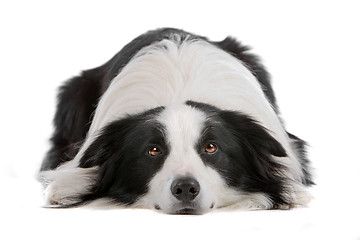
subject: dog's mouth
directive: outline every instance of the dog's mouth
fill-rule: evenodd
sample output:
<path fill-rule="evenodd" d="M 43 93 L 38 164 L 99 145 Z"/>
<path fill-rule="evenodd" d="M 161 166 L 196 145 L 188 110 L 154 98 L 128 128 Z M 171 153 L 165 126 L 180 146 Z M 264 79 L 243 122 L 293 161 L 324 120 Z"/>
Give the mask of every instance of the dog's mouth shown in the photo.
<path fill-rule="evenodd" d="M 197 215 L 201 214 L 198 209 L 192 208 L 182 208 L 184 209 L 177 210 L 175 213 L 175 214 L 182 215 Z"/>

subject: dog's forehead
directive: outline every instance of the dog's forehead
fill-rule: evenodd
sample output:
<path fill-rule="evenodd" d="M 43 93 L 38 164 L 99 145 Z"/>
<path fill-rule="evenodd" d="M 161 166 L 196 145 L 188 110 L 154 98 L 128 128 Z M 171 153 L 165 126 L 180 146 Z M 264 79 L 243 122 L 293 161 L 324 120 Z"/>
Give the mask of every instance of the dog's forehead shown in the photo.
<path fill-rule="evenodd" d="M 206 114 L 202 111 L 184 103 L 185 104 L 178 104 L 167 106 L 161 114 L 160 113 L 157 120 L 165 127 L 166 134 L 167 136 L 167 140 L 171 145 L 175 144 L 179 147 L 184 145 L 191 146 L 200 138 L 205 123 L 207 118 Z"/>
<path fill-rule="evenodd" d="M 162 170 L 162 174 L 165 174 L 166 178 L 174 178 L 178 176 L 189 175 L 199 178 L 204 174 L 204 163 L 198 155 L 196 148 L 197 144 L 202 137 L 207 118 L 207 114 L 203 111 L 187 104 L 183 103 L 184 104 L 178 104 L 167 106 L 158 116 L 157 120 L 164 128 L 166 141 L 169 146 L 170 151 L 166 161 L 165 162 Z"/>

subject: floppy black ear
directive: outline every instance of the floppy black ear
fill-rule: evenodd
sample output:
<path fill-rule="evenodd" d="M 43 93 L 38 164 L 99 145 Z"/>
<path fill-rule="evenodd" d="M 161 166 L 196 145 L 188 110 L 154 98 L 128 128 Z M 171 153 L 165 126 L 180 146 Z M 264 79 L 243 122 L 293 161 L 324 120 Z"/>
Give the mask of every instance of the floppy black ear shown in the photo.
<path fill-rule="evenodd" d="M 117 153 L 113 149 L 118 149 L 122 142 L 125 135 L 126 135 L 129 128 L 129 124 L 127 119 L 124 119 L 110 124 L 104 128 L 102 130 L 99 135 L 86 150 L 84 154 L 80 160 L 79 167 L 86 168 L 103 165 L 106 161 L 115 157 L 117 157 L 113 155 Z"/>
<path fill-rule="evenodd" d="M 285 177 L 282 173 L 285 167 L 278 162 L 274 157 L 286 157 L 287 155 L 285 150 L 282 146 L 267 130 L 254 120 L 247 115 L 235 112 L 227 111 L 223 111 L 220 115 L 226 125 L 226 129 L 230 129 L 232 138 L 232 149 L 230 165 L 226 171 L 226 176 L 229 184 L 234 187 L 246 192 L 253 193 L 264 193 L 268 195 L 272 201 L 275 207 L 279 205 L 287 202 L 286 197 L 282 197 L 285 190 Z"/>
<path fill-rule="evenodd" d="M 105 127 L 94 141 L 86 150 L 80 160 L 79 167 L 87 169 L 88 168 L 97 167 L 97 175 L 95 184 L 93 185 L 90 193 L 83 196 L 83 201 L 88 201 L 103 197 L 107 195 L 116 178 L 118 169 L 122 162 L 123 156 L 122 157 L 123 151 L 118 151 L 121 147 L 128 130 L 130 127 L 127 119 L 123 119 L 112 123 Z"/>
<path fill-rule="evenodd" d="M 163 109 L 161 106 L 136 115 L 132 115 L 110 123 L 105 127 L 94 141 L 85 151 L 80 161 L 79 167 L 84 169 L 89 168 L 96 167 L 97 171 L 96 183 L 92 187 L 91 193 L 83 197 L 84 200 L 91 200 L 105 196 L 123 204 L 133 204 L 138 198 L 138 197 L 146 192 L 149 180 L 153 177 L 154 173 L 160 169 L 162 165 L 167 152 L 164 139 L 162 134 L 163 132 L 159 123 L 153 120 Z M 164 154 L 155 159 L 149 159 L 146 150 L 148 146 L 155 143 L 162 148 Z"/>
<path fill-rule="evenodd" d="M 229 111 L 223 111 L 221 117 L 227 122 L 228 126 L 237 137 L 239 141 L 245 144 L 254 149 L 258 153 L 268 153 L 274 156 L 279 157 L 286 157 L 287 155 L 285 150 L 279 142 L 273 137 L 269 133 L 267 129 L 266 129 L 254 120 L 247 115 Z"/>
<path fill-rule="evenodd" d="M 286 157 L 287 155 L 285 150 L 281 144 L 273 137 L 272 137 L 266 129 L 256 123 L 252 122 L 254 123 L 251 123 L 252 127 L 250 131 L 246 134 L 248 134 L 250 143 L 254 146 L 254 148 L 261 152 L 264 150 L 271 154 L 272 155 L 278 157 Z"/>
<path fill-rule="evenodd" d="M 111 159 L 118 162 L 122 157 L 123 152 L 121 150 L 130 145 L 132 149 L 138 147 L 140 143 L 146 136 L 144 134 L 152 129 L 152 132 L 147 137 L 154 136 L 157 128 L 161 128 L 157 123 L 149 121 L 161 112 L 165 107 L 158 107 L 136 115 L 129 115 L 119 120 L 110 123 L 102 129 L 98 136 L 86 150 L 82 158 L 81 158 L 79 166 L 83 168 L 89 168 L 95 166 L 100 166 Z"/>
<path fill-rule="evenodd" d="M 126 151 L 123 149 L 125 140 L 130 130 L 135 127 L 136 121 L 134 118 L 127 118 L 113 122 L 103 128 L 100 134 L 86 150 L 80 160 L 79 167 L 85 169 L 95 167 L 97 167 L 97 174 L 96 181 L 93 185 L 90 193 L 81 197 L 83 201 L 88 201 L 103 197 L 108 197 L 113 198 L 112 194 L 116 194 L 118 199 L 119 197 L 122 202 L 126 204 L 134 202 L 134 197 L 126 193 L 123 189 L 125 187 L 119 187 L 116 193 L 112 190 L 111 190 L 118 180 L 125 181 L 123 177 L 132 172 L 130 168 L 131 164 L 124 164 Z"/>

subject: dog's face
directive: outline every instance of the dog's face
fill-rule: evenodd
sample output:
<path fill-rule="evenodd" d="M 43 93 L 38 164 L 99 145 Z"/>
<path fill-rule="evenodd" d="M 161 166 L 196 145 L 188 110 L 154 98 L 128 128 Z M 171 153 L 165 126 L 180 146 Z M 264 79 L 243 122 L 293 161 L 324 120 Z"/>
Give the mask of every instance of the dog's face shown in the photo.
<path fill-rule="evenodd" d="M 215 208 L 232 205 L 237 202 L 241 202 L 251 208 L 258 204 L 260 208 L 267 208 L 282 199 L 274 199 L 283 190 L 281 177 L 275 173 L 281 167 L 272 160 L 272 156 L 285 157 L 286 153 L 279 143 L 268 134 L 261 126 L 245 115 L 229 111 L 223 111 L 209 105 L 193 102 L 188 102 L 184 104 L 167 107 L 161 107 L 111 123 L 105 128 L 99 136 L 87 150 L 80 162 L 80 166 L 84 168 L 99 166 L 98 179 L 92 192 L 97 196 L 109 197 L 123 204 L 156 209 L 168 213 L 203 213 Z"/>

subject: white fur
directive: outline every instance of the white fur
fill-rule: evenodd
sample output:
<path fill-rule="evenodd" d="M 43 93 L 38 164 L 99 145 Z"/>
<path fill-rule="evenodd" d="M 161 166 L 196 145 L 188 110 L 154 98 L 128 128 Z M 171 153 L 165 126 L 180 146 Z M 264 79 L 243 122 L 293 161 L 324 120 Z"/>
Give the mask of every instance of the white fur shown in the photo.
<path fill-rule="evenodd" d="M 78 168 L 74 161 L 71 161 L 59 167 L 55 170 L 45 171 L 41 172 L 39 177 L 46 187 L 44 191 L 45 202 L 46 206 L 54 206 L 69 205 L 77 203 L 82 195 L 89 193 L 91 187 L 95 182 L 96 175 L 97 171 L 97 167 L 87 168 Z"/>
<path fill-rule="evenodd" d="M 162 203 L 162 207 L 167 208 L 171 206 L 171 200 L 165 200 L 168 193 L 165 189 L 175 175 L 187 172 L 194 174 L 207 191 L 203 191 L 199 197 L 204 208 L 210 207 L 213 201 L 220 206 L 232 204 L 239 200 L 239 195 L 228 189 L 224 192 L 224 182 L 214 170 L 203 165 L 199 157 L 190 147 L 189 142 L 193 143 L 199 134 L 199 127 L 204 116 L 185 107 L 179 107 L 180 103 L 190 100 L 211 104 L 221 109 L 240 111 L 249 115 L 260 122 L 282 145 L 286 150 L 288 157 L 275 159 L 288 168 L 284 174 L 289 178 L 288 187 L 291 191 L 291 198 L 295 203 L 302 203 L 296 193 L 303 193 L 301 186 L 302 171 L 296 156 L 289 143 L 289 139 L 278 117 L 267 100 L 257 80 L 245 66 L 237 59 L 214 46 L 202 40 L 190 40 L 180 43 L 179 36 L 175 35 L 169 40 L 163 40 L 148 47 L 143 48 L 113 80 L 110 86 L 101 99 L 96 110 L 89 132 L 84 144 L 75 158 L 56 170 L 45 174 L 49 182 L 47 189 L 47 202 L 64 202 L 80 193 L 86 192 L 91 183 L 88 173 L 77 166 L 82 155 L 95 138 L 101 129 L 109 123 L 126 115 L 137 113 L 160 106 L 178 106 L 165 111 L 161 118 L 169 130 L 170 137 L 169 142 L 183 149 L 181 153 L 175 151 L 171 153 L 163 168 L 151 181 L 149 194 L 137 205 L 142 206 L 153 207 L 154 201 L 159 193 L 158 204 Z M 240 196 L 249 199 L 244 208 L 268 208 L 269 204 L 264 195 L 256 197 L 252 196 Z M 193 121 L 187 120 L 182 123 L 176 119 L 169 120 L 174 116 L 170 111 L 181 111 Z M 179 131 L 174 131 L 177 127 L 184 128 L 185 135 Z M 85 184 L 77 190 L 77 184 Z M 67 177 L 76 178 L 70 181 Z M 156 190 L 159 186 L 163 190 Z M 224 199 L 225 194 L 230 197 Z"/>

